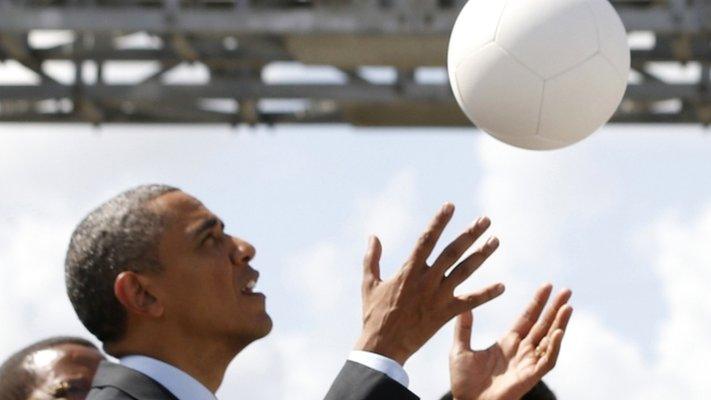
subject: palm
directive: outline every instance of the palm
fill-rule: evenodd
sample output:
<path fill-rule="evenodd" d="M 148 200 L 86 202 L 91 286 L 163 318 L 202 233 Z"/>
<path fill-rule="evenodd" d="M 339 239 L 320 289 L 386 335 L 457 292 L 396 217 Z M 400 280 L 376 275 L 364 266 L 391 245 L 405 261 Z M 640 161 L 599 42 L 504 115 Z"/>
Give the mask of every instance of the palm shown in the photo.
<path fill-rule="evenodd" d="M 470 312 L 460 316 L 457 323 L 455 344 L 450 357 L 450 366 L 453 398 L 460 400 L 483 399 L 511 400 L 519 399 L 534 386 L 554 365 L 562 336 L 562 332 L 570 316 L 571 307 L 563 307 L 569 296 L 569 292 L 563 292 L 556 299 L 544 318 L 537 325 L 533 326 L 541 312 L 550 293 L 550 287 L 541 289 L 527 311 L 516 324 L 513 329 L 488 349 L 477 351 L 469 349 L 472 318 Z M 546 354 L 536 354 L 536 347 L 546 349 Z"/>

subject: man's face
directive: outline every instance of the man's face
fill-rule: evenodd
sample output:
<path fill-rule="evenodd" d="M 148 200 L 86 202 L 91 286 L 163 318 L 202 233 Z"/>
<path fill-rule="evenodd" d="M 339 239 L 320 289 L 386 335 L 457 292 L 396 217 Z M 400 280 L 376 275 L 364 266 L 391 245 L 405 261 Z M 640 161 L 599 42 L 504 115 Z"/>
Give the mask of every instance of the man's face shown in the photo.
<path fill-rule="evenodd" d="M 30 397 L 31 400 L 55 399 L 84 400 L 91 388 L 91 383 L 100 362 L 104 359 L 102 355 L 97 349 L 76 344 L 63 344 L 33 353 L 25 362 L 25 368 L 34 372 L 38 379 L 38 384 Z"/>
<path fill-rule="evenodd" d="M 201 204 L 197 199 L 177 190 L 157 198 L 151 204 L 166 220 L 166 228 L 160 240 L 158 255 L 163 271 L 156 276 L 157 295 L 165 308 L 164 318 L 182 334 L 198 338 L 226 342 L 233 346 L 245 346 L 251 342 L 268 334 L 272 326 L 272 322 L 265 308 L 265 295 L 251 290 L 260 274 L 249 265 L 255 254 L 255 249 L 251 244 L 225 233 L 222 221 Z"/>

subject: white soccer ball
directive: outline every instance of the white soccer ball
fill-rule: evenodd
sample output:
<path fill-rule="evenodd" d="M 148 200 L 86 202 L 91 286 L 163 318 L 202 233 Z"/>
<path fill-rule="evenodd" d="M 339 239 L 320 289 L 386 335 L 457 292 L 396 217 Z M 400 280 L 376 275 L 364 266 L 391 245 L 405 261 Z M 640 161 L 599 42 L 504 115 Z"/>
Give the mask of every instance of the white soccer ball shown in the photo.
<path fill-rule="evenodd" d="M 459 106 L 475 125 L 499 140 L 518 147 L 540 150 L 561 148 L 577 142 L 588 136 L 610 119 L 625 93 L 630 66 L 630 52 L 624 26 L 615 10 L 607 0 L 469 0 L 458 17 L 452 31 L 448 52 L 448 70 L 451 86 Z"/>

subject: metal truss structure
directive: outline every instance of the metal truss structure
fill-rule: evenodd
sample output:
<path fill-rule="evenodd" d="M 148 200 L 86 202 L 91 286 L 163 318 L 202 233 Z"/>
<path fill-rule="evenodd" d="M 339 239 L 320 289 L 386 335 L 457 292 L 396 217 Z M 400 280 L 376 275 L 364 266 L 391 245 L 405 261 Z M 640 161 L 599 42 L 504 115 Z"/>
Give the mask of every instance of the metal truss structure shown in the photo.
<path fill-rule="evenodd" d="M 463 0 L 0 0 L 0 83 L 0 121 L 31 122 L 147 123 L 178 122 L 201 123 L 347 123 L 363 126 L 444 126 L 469 125 L 451 94 L 444 69 L 448 37 Z M 656 123 L 711 123 L 711 0 L 612 0 L 631 36 L 633 69 L 627 94 L 612 121 L 619 122 Z"/>

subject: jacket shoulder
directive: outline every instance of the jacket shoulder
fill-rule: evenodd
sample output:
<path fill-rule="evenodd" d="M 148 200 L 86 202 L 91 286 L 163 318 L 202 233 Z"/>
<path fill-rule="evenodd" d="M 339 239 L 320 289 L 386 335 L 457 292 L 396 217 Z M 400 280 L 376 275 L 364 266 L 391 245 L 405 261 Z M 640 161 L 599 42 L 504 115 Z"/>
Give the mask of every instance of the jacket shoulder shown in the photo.
<path fill-rule="evenodd" d="M 175 396 L 164 387 L 154 380 L 147 376 L 139 372 L 121 365 L 105 361 L 102 361 L 99 366 L 92 382 L 92 389 L 87 399 L 94 400 L 178 400 Z"/>
<path fill-rule="evenodd" d="M 399 383 L 380 372 L 355 362 L 348 360 L 333 383 L 324 400 L 420 400 L 417 396 Z"/>
<path fill-rule="evenodd" d="M 93 388 L 88 394 L 85 400 L 137 400 L 133 397 L 132 397 L 126 393 L 113 387 L 105 387 L 103 388 Z"/>

